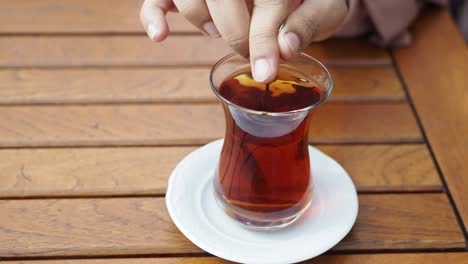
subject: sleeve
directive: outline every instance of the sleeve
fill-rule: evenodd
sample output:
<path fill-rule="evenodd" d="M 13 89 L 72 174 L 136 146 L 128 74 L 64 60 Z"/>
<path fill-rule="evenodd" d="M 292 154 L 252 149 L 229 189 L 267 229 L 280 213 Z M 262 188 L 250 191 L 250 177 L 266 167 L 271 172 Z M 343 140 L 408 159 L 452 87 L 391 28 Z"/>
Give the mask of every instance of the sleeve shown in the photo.
<path fill-rule="evenodd" d="M 351 37 L 360 35 L 369 34 L 369 39 L 376 44 L 384 46 L 408 46 L 411 42 L 411 36 L 407 30 L 410 25 L 417 16 L 426 3 L 434 3 L 440 5 L 447 5 L 449 0 L 348 0 L 348 5 L 349 11 L 344 23 L 339 31 L 334 35 L 338 37 Z"/>

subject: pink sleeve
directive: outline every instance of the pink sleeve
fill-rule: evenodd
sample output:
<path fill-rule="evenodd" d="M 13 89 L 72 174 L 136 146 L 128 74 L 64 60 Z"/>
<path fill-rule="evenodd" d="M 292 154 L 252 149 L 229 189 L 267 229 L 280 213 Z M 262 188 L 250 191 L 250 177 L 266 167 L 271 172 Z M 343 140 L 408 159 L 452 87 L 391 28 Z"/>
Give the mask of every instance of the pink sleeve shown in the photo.
<path fill-rule="evenodd" d="M 348 0 L 349 11 L 342 28 L 334 35 L 338 37 L 350 37 L 370 33 L 370 40 L 380 45 L 405 46 L 411 44 L 411 37 L 407 29 L 411 22 L 416 18 L 425 3 L 434 3 L 442 5 L 446 5 L 449 0 L 426 0 L 422 1 L 418 0 Z"/>

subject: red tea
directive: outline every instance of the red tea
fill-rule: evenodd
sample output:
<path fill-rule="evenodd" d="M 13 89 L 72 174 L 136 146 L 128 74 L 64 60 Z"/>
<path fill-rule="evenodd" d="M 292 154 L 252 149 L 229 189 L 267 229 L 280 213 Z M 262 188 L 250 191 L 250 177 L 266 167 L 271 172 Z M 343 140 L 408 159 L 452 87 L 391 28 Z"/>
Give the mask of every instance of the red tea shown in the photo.
<path fill-rule="evenodd" d="M 218 194 L 223 196 L 231 208 L 242 215 L 247 215 L 258 219 L 262 214 L 279 218 L 283 215 L 290 215 L 295 212 L 301 211 L 309 202 L 312 194 L 312 183 L 308 150 L 308 132 L 310 124 L 311 116 L 309 111 L 303 111 L 293 114 L 274 116 L 248 113 L 234 106 L 225 105 L 224 109 L 226 113 L 227 130 L 215 181 Z M 313 81 L 290 69 L 281 68 L 275 81 L 267 85 L 256 82 L 252 77 L 249 68 L 239 71 L 226 78 L 219 87 L 218 91 L 224 98 L 236 105 L 253 110 L 277 113 L 291 111 L 305 108 L 319 102 L 323 95 L 321 91 Z"/>

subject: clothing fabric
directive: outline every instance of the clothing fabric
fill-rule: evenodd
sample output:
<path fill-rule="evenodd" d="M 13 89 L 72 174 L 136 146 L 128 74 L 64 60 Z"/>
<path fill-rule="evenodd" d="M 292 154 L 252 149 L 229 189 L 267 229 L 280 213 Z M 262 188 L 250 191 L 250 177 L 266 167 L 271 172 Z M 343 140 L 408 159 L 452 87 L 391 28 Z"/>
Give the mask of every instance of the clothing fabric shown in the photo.
<path fill-rule="evenodd" d="M 338 37 L 352 37 L 365 34 L 369 34 L 369 39 L 376 44 L 384 46 L 408 46 L 411 42 L 411 36 L 407 29 L 425 5 L 430 3 L 440 5 L 447 5 L 449 0 L 348 0 L 348 6 L 349 12 L 341 28 L 335 35 Z"/>

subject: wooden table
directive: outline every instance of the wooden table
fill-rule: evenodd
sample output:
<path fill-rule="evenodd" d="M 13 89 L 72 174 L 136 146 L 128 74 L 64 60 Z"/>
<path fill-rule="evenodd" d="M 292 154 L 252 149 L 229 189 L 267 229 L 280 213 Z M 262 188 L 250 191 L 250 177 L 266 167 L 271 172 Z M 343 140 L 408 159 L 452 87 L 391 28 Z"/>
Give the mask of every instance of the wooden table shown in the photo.
<path fill-rule="evenodd" d="M 196 147 L 223 136 L 224 123 L 222 111 L 208 85 L 208 72 L 211 64 L 230 51 L 220 40 L 210 40 L 198 34 L 178 17 L 170 16 L 175 34 L 162 44 L 151 43 L 141 30 L 138 20 L 139 1 L 127 0 L 40 0 L 0 1 L 0 258 L 7 263 L 101 263 L 218 263 L 222 261 L 204 252 L 185 238 L 172 223 L 165 208 L 164 195 L 168 176 L 178 161 Z M 311 142 L 341 163 L 351 175 L 359 191 L 360 211 L 356 224 L 350 234 L 329 252 L 310 263 L 468 263 L 467 242 L 468 218 L 468 83 L 467 48 L 448 14 L 441 10 L 428 10 L 414 25 L 414 45 L 409 48 L 388 50 L 375 47 L 362 40 L 332 40 L 311 46 L 306 51 L 329 65 L 336 82 L 336 88 L 329 102 L 318 111 L 311 133 Z"/>

